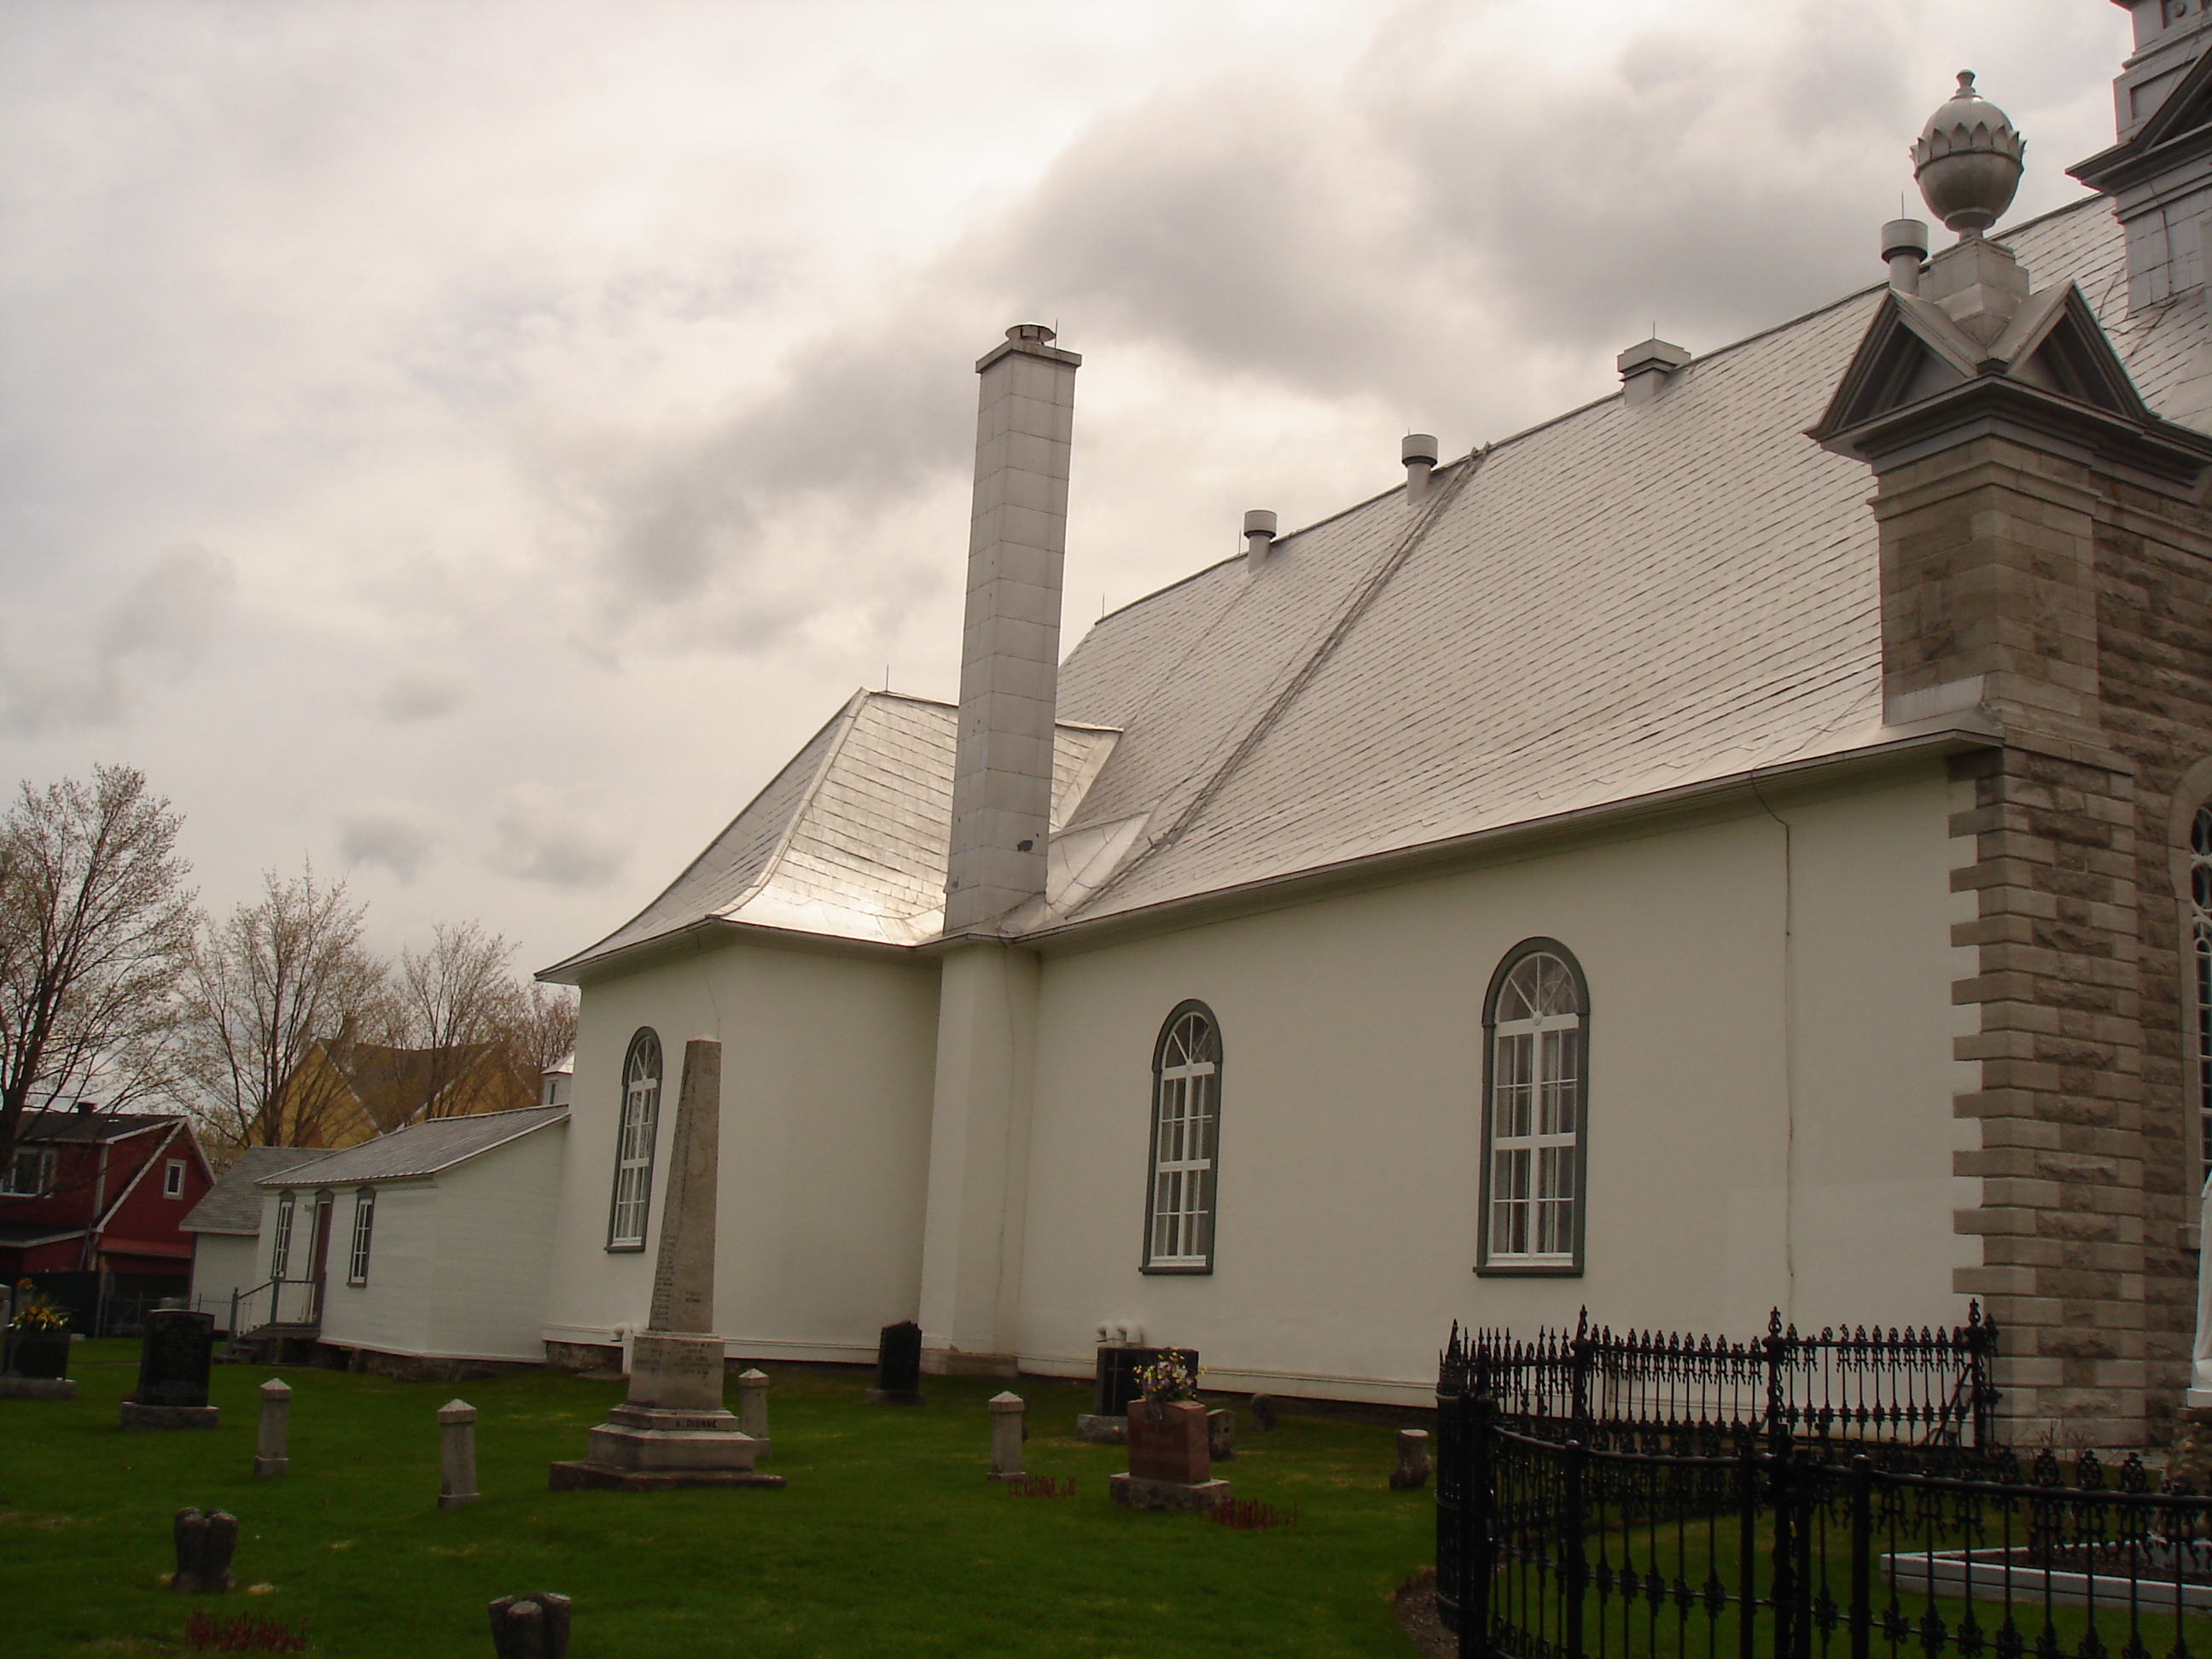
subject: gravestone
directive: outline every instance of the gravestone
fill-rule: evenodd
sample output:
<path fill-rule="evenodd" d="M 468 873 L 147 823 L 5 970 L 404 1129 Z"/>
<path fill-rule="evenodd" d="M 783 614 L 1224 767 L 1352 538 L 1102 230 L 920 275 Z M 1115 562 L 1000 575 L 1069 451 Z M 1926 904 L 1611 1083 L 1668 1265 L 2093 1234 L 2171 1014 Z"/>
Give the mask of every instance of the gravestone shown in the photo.
<path fill-rule="evenodd" d="M 1278 1407 L 1273 1397 L 1263 1394 L 1255 1394 L 1251 1396 L 1249 1404 L 1255 1429 L 1261 1432 L 1270 1432 L 1276 1427 Z"/>
<path fill-rule="evenodd" d="M 173 1528 L 176 1566 L 170 1583 L 173 1592 L 185 1594 L 224 1593 L 235 1584 L 230 1565 L 239 1529 L 236 1517 L 221 1510 L 207 1512 L 188 1508 L 177 1511 Z"/>
<path fill-rule="evenodd" d="M 443 1510 L 477 1501 L 475 1431 L 478 1414 L 476 1408 L 457 1397 L 438 1410 L 437 1419 L 441 1427 L 441 1492 L 438 1506 Z"/>
<path fill-rule="evenodd" d="M 133 1395 L 119 1403 L 122 1427 L 168 1429 L 217 1426 L 220 1410 L 207 1404 L 215 1321 L 212 1314 L 161 1309 L 147 1315 L 138 1378 Z"/>
<path fill-rule="evenodd" d="M 686 1045 L 648 1324 L 630 1340 L 629 1397 L 588 1433 L 586 1459 L 553 1463 L 549 1474 L 551 1489 L 659 1490 L 684 1486 L 783 1486 L 784 1478 L 757 1472 L 754 1466 L 761 1446 L 722 1406 L 724 1344 L 712 1330 L 720 1104 L 721 1043 L 700 1037 Z"/>
<path fill-rule="evenodd" d="M 1233 1412 L 1223 1408 L 1207 1413 L 1208 1445 L 1212 1462 L 1232 1461 L 1235 1457 L 1234 1441 L 1236 1418 Z"/>
<path fill-rule="evenodd" d="M 992 1467 L 987 1478 L 996 1484 L 1024 1481 L 1024 1443 L 1025 1437 L 1025 1401 L 1009 1391 L 1004 1391 L 986 1402 L 990 1415 Z"/>
<path fill-rule="evenodd" d="M 496 1659 L 563 1659 L 567 1651 L 572 1613 L 570 1597 L 535 1592 L 518 1597 L 504 1596 L 489 1602 L 489 1613 Z"/>
<path fill-rule="evenodd" d="M 1199 1351 L 1177 1348 L 1108 1344 L 1098 1346 L 1092 1412 L 1077 1416 L 1077 1437 L 1093 1443 L 1120 1444 L 1126 1441 L 1126 1419 L 1129 1402 L 1142 1396 L 1137 1376 L 1144 1367 L 1170 1356 L 1179 1357 L 1194 1378 L 1200 1369 Z"/>
<path fill-rule="evenodd" d="M 271 1378 L 262 1384 L 259 1390 L 261 1407 L 257 1454 L 252 1465 L 255 1476 L 278 1476 L 289 1473 L 288 1435 L 289 1430 L 289 1409 L 293 1390 L 279 1379 Z"/>
<path fill-rule="evenodd" d="M 1212 1477 L 1206 1408 L 1198 1401 L 1149 1401 L 1140 1399 L 1130 1402 L 1127 1409 L 1129 1470 L 1109 1477 L 1109 1494 L 1117 1505 L 1152 1510 L 1197 1510 L 1211 1508 L 1231 1497 L 1230 1482 Z"/>
<path fill-rule="evenodd" d="M 1389 1484 L 1392 1490 L 1403 1491 L 1419 1490 L 1427 1483 L 1432 1471 L 1429 1449 L 1429 1433 L 1419 1430 L 1404 1430 L 1398 1432 L 1396 1438 L 1398 1462 L 1389 1478 Z"/>
<path fill-rule="evenodd" d="M 772 1447 L 769 1429 L 768 1394 L 770 1379 L 757 1368 L 751 1368 L 738 1375 L 739 1402 L 738 1418 L 740 1431 L 757 1442 L 756 1463 L 770 1457 Z"/>
<path fill-rule="evenodd" d="M 902 1407 L 923 1406 L 925 1400 L 919 1389 L 922 1339 L 921 1326 L 910 1321 L 883 1328 L 879 1334 L 877 1385 L 866 1395 L 869 1403 Z"/>

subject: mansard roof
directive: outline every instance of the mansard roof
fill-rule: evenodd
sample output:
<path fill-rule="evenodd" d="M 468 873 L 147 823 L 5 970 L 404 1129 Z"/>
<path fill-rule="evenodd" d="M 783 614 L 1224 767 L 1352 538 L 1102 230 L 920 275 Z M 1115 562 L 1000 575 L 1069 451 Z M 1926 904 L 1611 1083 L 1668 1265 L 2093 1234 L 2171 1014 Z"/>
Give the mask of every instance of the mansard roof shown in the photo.
<path fill-rule="evenodd" d="M 1398 488 L 1277 541 L 1256 574 L 1239 556 L 1212 567 L 1100 620 L 1064 662 L 1059 686 L 1060 763 L 1047 899 L 1006 921 L 1009 932 L 1041 933 L 1498 832 L 1512 832 L 1786 767 L 1871 751 L 1932 732 L 1886 724 L 1881 688 L 1877 542 L 1866 465 L 1808 441 L 1890 295 L 1885 285 L 1692 361 L 1655 398 L 1632 407 L 1618 393 L 1443 466 L 1419 507 Z M 939 928 L 954 750 L 953 709 L 915 699 L 859 693 L 671 888 L 623 930 L 552 970 L 556 977 L 688 929 L 745 925 L 902 946 L 927 943 Z M 2111 381 L 2106 358 L 2083 368 L 2104 396 L 2202 425 L 2203 307 L 2127 313 L 2124 249 L 2108 202 L 2093 198 L 2002 234 L 2041 289 L 2079 288 L 2039 318 L 2035 345 L 2095 319 L 2126 372 Z"/>

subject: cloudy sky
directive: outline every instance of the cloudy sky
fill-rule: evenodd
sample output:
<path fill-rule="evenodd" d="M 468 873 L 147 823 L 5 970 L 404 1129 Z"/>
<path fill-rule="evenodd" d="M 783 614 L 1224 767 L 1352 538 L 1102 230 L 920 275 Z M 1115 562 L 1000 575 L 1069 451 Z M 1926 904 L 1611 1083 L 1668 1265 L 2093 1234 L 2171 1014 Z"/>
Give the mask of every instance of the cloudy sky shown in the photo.
<path fill-rule="evenodd" d="M 1395 483 L 1400 434 L 1425 428 L 1456 453 L 1609 391 L 1613 354 L 1650 329 L 1701 352 L 1879 279 L 1877 228 L 1911 184 L 1905 148 L 1966 66 L 2031 140 L 2017 218 L 2078 196 L 2063 167 L 2107 143 L 2127 17 L 2104 0 L 15 0 L 0 12 L 0 784 L 134 763 L 181 809 L 204 899 L 227 908 L 269 866 L 346 873 L 386 946 L 422 939 L 434 920 L 480 915 L 540 965 L 610 931 L 666 882 L 856 686 L 954 691 L 976 358 L 1013 320 L 1046 320 L 1086 360 L 1079 385 L 1066 641 L 1099 614 L 1233 551 L 1245 507 L 1306 523 Z"/>

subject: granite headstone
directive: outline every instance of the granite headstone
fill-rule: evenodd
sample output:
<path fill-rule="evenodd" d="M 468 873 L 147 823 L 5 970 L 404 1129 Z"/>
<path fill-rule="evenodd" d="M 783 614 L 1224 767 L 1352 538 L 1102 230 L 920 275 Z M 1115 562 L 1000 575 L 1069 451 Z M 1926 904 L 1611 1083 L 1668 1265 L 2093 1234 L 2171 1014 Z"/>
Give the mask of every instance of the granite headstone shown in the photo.
<path fill-rule="evenodd" d="M 918 1324 L 909 1321 L 883 1328 L 879 1334 L 877 1384 L 866 1396 L 871 1403 L 889 1406 L 919 1406 L 926 1403 L 919 1388 L 923 1332 Z"/>
<path fill-rule="evenodd" d="M 174 1428 L 216 1426 L 220 1412 L 207 1403 L 214 1335 L 214 1315 L 177 1310 L 160 1310 L 147 1315 L 137 1386 L 131 1396 L 121 1401 L 121 1421 L 124 1427 Z"/>

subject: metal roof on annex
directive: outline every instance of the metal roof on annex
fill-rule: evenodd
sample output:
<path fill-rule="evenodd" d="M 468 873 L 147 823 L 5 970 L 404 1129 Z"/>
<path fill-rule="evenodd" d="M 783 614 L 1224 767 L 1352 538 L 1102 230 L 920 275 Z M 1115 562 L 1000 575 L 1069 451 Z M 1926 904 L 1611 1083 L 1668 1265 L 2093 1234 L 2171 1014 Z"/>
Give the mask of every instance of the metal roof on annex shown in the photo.
<path fill-rule="evenodd" d="M 568 1107 L 533 1108 L 429 1120 L 257 1180 L 262 1188 L 315 1188 L 426 1176 L 439 1173 L 568 1118 Z"/>
<path fill-rule="evenodd" d="M 258 1182 L 295 1166 L 333 1156 L 328 1148 L 254 1146 L 244 1149 L 211 1188 L 179 1224 L 183 1231 L 242 1235 L 258 1235 L 261 1221 L 261 1197 Z"/>
<path fill-rule="evenodd" d="M 1020 934 L 1122 915 L 1789 767 L 1876 750 L 1927 729 L 1887 725 L 1881 689 L 1878 544 L 1867 469 L 1807 438 L 1842 378 L 1885 290 L 1877 286 L 1690 362 L 1656 398 L 1633 406 L 1616 393 L 1442 467 L 1419 507 L 1398 488 L 1276 542 L 1261 568 L 1232 557 L 1101 619 L 1061 665 L 1060 762 L 1048 896 L 1004 925 Z M 897 945 L 927 944 L 941 925 L 956 712 L 944 704 L 860 693 L 668 890 L 623 929 L 551 970 L 557 978 L 629 948 L 719 921 Z M 2212 380 L 2191 368 L 2208 342 L 2203 303 L 2129 313 L 2123 237 L 2106 200 L 2093 198 L 2002 234 L 2039 289 L 2077 282 L 2150 407 L 2166 417 L 2212 430 Z"/>

